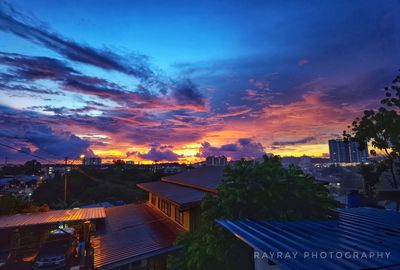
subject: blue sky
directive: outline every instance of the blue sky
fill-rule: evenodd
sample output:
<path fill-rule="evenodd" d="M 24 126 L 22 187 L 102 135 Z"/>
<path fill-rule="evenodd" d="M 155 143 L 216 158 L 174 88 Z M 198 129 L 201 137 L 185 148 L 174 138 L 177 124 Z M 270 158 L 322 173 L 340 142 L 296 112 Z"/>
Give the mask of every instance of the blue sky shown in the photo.
<path fill-rule="evenodd" d="M 54 137 L 55 141 L 78 145 L 73 155 L 84 153 L 110 158 L 149 160 L 159 155 L 167 160 L 195 160 L 207 154 L 225 154 L 233 158 L 243 156 L 252 157 L 264 151 L 287 155 L 325 155 L 327 151 L 326 140 L 337 135 L 366 108 L 376 107 L 382 94 L 381 90 L 398 73 L 400 56 L 400 20 L 397 12 L 400 7 L 399 1 L 123 1 L 17 1 L 5 1 L 1 6 L 0 21 L 0 117 L 8 126 L 3 126 L 0 140 L 58 159 L 56 147 L 50 153 L 28 135 L 32 133 Z M 250 143 L 242 146 L 241 139 L 250 139 Z M 11 157 L 16 153 L 3 153 Z"/>

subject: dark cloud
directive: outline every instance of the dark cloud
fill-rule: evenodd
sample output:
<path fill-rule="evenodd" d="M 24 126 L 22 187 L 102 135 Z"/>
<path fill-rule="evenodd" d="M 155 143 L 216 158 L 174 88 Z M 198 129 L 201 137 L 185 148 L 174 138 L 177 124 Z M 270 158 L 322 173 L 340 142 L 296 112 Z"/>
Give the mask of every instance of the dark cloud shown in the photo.
<path fill-rule="evenodd" d="M 219 156 L 223 155 L 232 159 L 237 160 L 242 158 L 249 159 L 253 159 L 262 157 L 265 153 L 264 148 L 261 143 L 254 142 L 251 138 L 240 138 L 236 143 L 232 144 L 226 144 L 219 147 L 213 147 L 209 142 L 204 142 L 200 150 L 199 156 L 203 157 L 212 156 Z"/>
<path fill-rule="evenodd" d="M 272 143 L 272 146 L 283 146 L 292 145 L 305 144 L 313 141 L 317 138 L 313 137 L 305 137 L 303 138 L 298 140 L 286 141 L 276 141 Z"/>
<path fill-rule="evenodd" d="M 5 79 L 0 74 L 0 91 L 6 91 L 11 97 L 14 93 L 14 95 L 19 92 L 28 93 L 26 94 L 45 95 L 62 95 L 64 94 L 60 91 L 56 91 L 39 87 L 33 86 L 34 85 L 17 84 L 12 82 L 7 79 Z M 41 97 L 41 99 L 48 100 L 42 97 Z"/>
<path fill-rule="evenodd" d="M 63 61 L 47 57 L 26 56 L 18 54 L 0 53 L 0 64 L 10 67 L 11 74 L 7 74 L 13 76 L 13 80 L 2 79 L 1 83 L 8 89 L 13 89 L 15 80 L 27 83 L 43 79 L 56 81 L 62 90 L 88 95 L 93 95 L 103 99 L 108 99 L 123 105 L 142 109 L 147 108 L 164 109 L 168 106 L 186 108 L 196 110 L 204 110 L 206 99 L 192 81 L 187 80 L 164 78 L 151 69 L 146 56 L 131 54 L 127 58 L 107 49 L 98 49 L 69 40 L 56 33 L 50 31 L 42 25 L 34 25 L 24 16 L 16 11 L 11 7 L 6 5 L 0 5 L 0 30 L 11 33 L 59 53 L 66 60 Z M 139 82 L 135 89 L 127 89 L 119 85 L 100 78 L 84 75 L 72 68 L 65 61 L 68 61 L 87 64 L 108 70 L 121 72 L 136 77 Z M 38 89 L 24 88 L 24 91 L 34 90 L 32 92 L 38 93 Z M 163 98 L 156 96 L 159 94 L 167 96 Z"/>
<path fill-rule="evenodd" d="M 12 54 L 0 52 L 0 64 L 8 67 L 8 73 L 4 74 L 0 74 L 0 85 L 5 89 L 19 91 L 28 91 L 39 94 L 60 94 L 60 91 L 54 91 L 41 89 L 32 84 L 37 80 L 51 80 L 57 82 L 62 90 L 88 95 L 96 96 L 103 99 L 107 99 L 122 104 L 128 104 L 132 105 L 136 103 L 142 103 L 149 104 L 158 98 L 145 91 L 137 92 L 128 91 L 119 85 L 101 78 L 84 75 L 72 68 L 66 63 L 60 60 L 46 57 L 40 57 L 17 54 Z M 14 84 L 18 82 L 21 84 Z"/>
<path fill-rule="evenodd" d="M 179 83 L 173 88 L 172 93 L 173 98 L 177 101 L 178 104 L 183 105 L 192 105 L 196 107 L 201 107 L 201 108 L 205 106 L 205 98 L 199 90 L 197 86 L 190 80 L 186 80 L 184 81 Z"/>
<path fill-rule="evenodd" d="M 44 126 L 32 126 L 22 135 L 21 139 L 32 144 L 34 146 L 38 148 L 35 152 L 35 154 L 46 155 L 46 156 L 50 155 L 54 157 L 60 158 L 65 157 L 74 158 L 78 158 L 82 154 L 94 154 L 87 150 L 90 145 L 90 143 L 81 139 L 73 134 L 68 132 L 56 133 L 50 127 Z"/>
<path fill-rule="evenodd" d="M 161 145 L 159 148 L 163 150 L 166 149 L 171 149 L 175 147 L 172 145 Z"/>
<path fill-rule="evenodd" d="M 148 152 L 143 154 L 139 153 L 138 152 L 137 156 L 143 159 L 155 161 L 176 161 L 180 158 L 184 156 L 177 154 L 170 150 L 159 150 L 153 147 L 148 151 Z"/>
<path fill-rule="evenodd" d="M 86 106 L 79 108 L 70 108 L 62 106 L 63 107 L 56 107 L 48 105 L 44 105 L 46 106 L 31 106 L 26 108 L 26 109 L 36 111 L 51 112 L 55 114 L 62 115 L 72 114 L 79 113 L 84 114 L 97 109 L 97 107 L 93 106 Z"/>
<path fill-rule="evenodd" d="M 238 146 L 235 144 L 227 144 L 223 145 L 218 149 L 224 152 L 234 152 L 238 150 Z"/>
<path fill-rule="evenodd" d="M 359 75 L 353 76 L 352 80 L 345 84 L 340 84 L 334 87 L 327 91 L 322 99 L 326 102 L 333 104 L 342 105 L 353 104 L 357 102 L 369 105 L 367 102 L 375 101 L 375 106 L 379 105 L 378 104 L 379 98 L 383 96 L 383 88 L 388 85 L 396 75 L 397 69 L 378 68 L 380 69 L 374 69 Z"/>
<path fill-rule="evenodd" d="M 171 93 L 167 93 L 164 97 L 154 94 L 145 87 L 139 84 L 136 89 L 128 89 L 116 83 L 97 77 L 84 75 L 71 67 L 65 62 L 60 60 L 46 57 L 40 57 L 6 53 L 0 52 L 0 65 L 8 66 L 8 73 L 0 73 L 0 86 L 5 90 L 23 91 L 30 92 L 37 94 L 55 94 L 59 95 L 63 92 L 44 89 L 35 86 L 35 82 L 41 80 L 52 80 L 58 84 L 59 89 L 80 94 L 95 96 L 102 99 L 106 99 L 134 109 L 150 110 L 154 109 L 161 110 L 170 110 L 178 108 L 186 108 L 190 110 L 204 110 L 205 104 L 205 98 L 196 86 L 189 79 L 181 83 L 174 83 L 166 87 L 170 88 Z"/>
<path fill-rule="evenodd" d="M 58 136 L 63 143 L 78 145 L 78 150 L 86 147 L 73 133 L 96 133 L 106 135 L 108 146 L 118 148 L 131 143 L 145 146 L 152 142 L 160 142 L 149 147 L 155 150 L 142 155 L 156 155 L 177 145 L 215 139 L 229 141 L 232 133 L 216 131 L 238 130 L 237 136 L 251 136 L 262 139 L 264 145 L 273 141 L 273 146 L 302 144 L 306 136 L 314 136 L 319 141 L 348 123 L 372 100 L 378 100 L 379 89 L 393 78 L 398 67 L 399 51 L 399 22 L 395 11 L 399 4 L 388 1 L 377 5 L 375 1 L 367 1 L 362 6 L 347 1 L 333 2 L 320 5 L 299 5 L 295 3 L 259 5 L 249 4 L 238 13 L 229 11 L 240 23 L 235 26 L 237 57 L 221 54 L 221 60 L 211 57 L 209 61 L 176 65 L 178 75 L 189 80 L 166 78 L 159 75 L 145 56 L 134 54 L 129 58 L 105 48 L 95 48 L 65 37 L 35 23 L 28 22 L 28 18 L 11 9 L 0 8 L 0 31 L 7 32 L 41 46 L 41 52 L 54 51 L 58 58 L 5 53 L 0 53 L 0 90 L 11 96 L 29 93 L 35 97 L 44 98 L 48 95 L 66 95 L 87 104 L 79 108 L 67 108 L 67 103 L 30 107 L 30 109 L 53 114 L 36 114 L 20 111 L 7 112 L 1 107 L 1 133 L 9 138 L 18 135 L 14 142 L 23 144 L 17 147 L 34 146 L 27 141 L 26 134 L 32 142 L 37 134 L 56 143 Z M 215 147 L 205 142 L 201 154 L 224 154 L 233 158 L 257 156 L 263 152 L 263 146 L 250 139 L 243 138 L 234 143 Z M 127 74 L 137 79 L 137 85 L 120 85 L 127 81 L 111 73 L 108 80 L 90 74 L 103 74 L 92 68 L 79 70 L 82 63 L 109 71 Z M 301 140 L 289 140 L 294 130 Z M 101 145 L 100 141 L 81 140 L 94 145 Z M 92 109 L 98 109 L 94 115 L 86 113 Z M 75 131 L 65 135 L 62 130 Z M 49 83 L 51 89 L 41 86 Z M 41 129 L 46 130 L 45 134 L 40 134 Z M 10 121 L 3 121 L 7 116 Z"/>
<path fill-rule="evenodd" d="M 56 131 L 49 126 L 39 115 L 33 112 L 26 112 L 16 110 L 2 106 L 0 106 L 0 121 L 3 127 L 7 127 L 7 129 L 0 129 L 0 139 L 5 143 L 13 147 L 24 149 L 29 148 L 30 153 L 52 160 L 56 159 L 57 160 L 64 158 L 66 156 L 70 158 L 78 158 L 80 154 L 94 155 L 90 149 L 90 141 L 84 140 L 69 132 L 61 131 Z M 28 155 L 25 159 L 31 159 Z M 17 156 L 23 158 L 22 154 Z"/>
<path fill-rule="evenodd" d="M 252 140 L 253 139 L 247 138 L 240 138 L 238 141 L 239 144 L 243 146 L 246 146 L 251 144 Z"/>
<path fill-rule="evenodd" d="M 98 49 L 69 40 L 55 33 L 48 30 L 43 26 L 34 26 L 26 22 L 29 19 L 20 14 L 12 8 L 2 5 L 0 8 L 0 30 L 12 33 L 20 37 L 42 46 L 46 47 L 58 53 L 69 60 L 91 65 L 108 70 L 115 70 L 144 80 L 148 80 L 154 75 L 147 63 L 147 58 L 141 55 L 130 55 L 130 61 L 126 62 L 125 58 L 107 49 Z"/>
<path fill-rule="evenodd" d="M 39 128 L 43 126 L 51 127 L 59 135 L 61 130 L 69 130 L 81 134 L 80 137 L 92 145 L 104 145 L 103 142 L 107 142 L 109 146 L 121 142 L 137 145 L 149 145 L 149 142 L 157 142 L 156 144 L 151 143 L 150 147 L 155 147 L 160 151 L 169 149 L 172 150 L 174 144 L 190 143 L 197 141 L 203 137 L 204 133 L 216 129 L 212 122 L 208 126 L 203 118 L 193 119 L 189 126 L 183 126 L 178 122 L 173 122 L 165 120 L 165 116 L 139 111 L 131 111 L 123 109 L 107 108 L 99 115 L 88 114 L 84 111 L 88 107 L 77 108 L 73 109 L 71 108 L 47 106 L 41 106 L 29 107 L 39 112 L 14 110 L 3 106 L 0 110 L 2 129 L 0 129 L 0 135 L 5 136 L 6 133 L 10 132 L 9 137 L 19 141 L 15 134 L 21 133 L 18 128 L 22 128 L 26 125 Z M 100 134 L 104 137 L 84 137 L 85 134 Z M 52 112 L 52 114 L 46 114 L 38 113 L 43 111 L 48 112 Z"/>
<path fill-rule="evenodd" d="M 10 53 L 0 52 L 0 64 L 14 67 L 18 76 L 22 79 L 28 79 L 32 80 L 37 79 L 59 79 L 65 77 L 66 74 L 70 74 L 77 73 L 73 68 L 69 67 L 63 62 L 59 60 L 47 57 L 35 56 L 37 57 L 23 55 L 14 53 Z"/>

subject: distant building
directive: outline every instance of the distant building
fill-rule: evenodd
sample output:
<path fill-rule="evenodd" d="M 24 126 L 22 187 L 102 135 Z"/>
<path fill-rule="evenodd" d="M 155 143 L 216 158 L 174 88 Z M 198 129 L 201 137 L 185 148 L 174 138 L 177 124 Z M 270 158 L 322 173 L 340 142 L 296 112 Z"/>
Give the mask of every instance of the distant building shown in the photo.
<path fill-rule="evenodd" d="M 42 183 L 43 176 L 19 175 L 11 175 L 0 178 L 0 197 L 5 194 L 12 195 L 19 198 L 23 200 L 30 200 L 30 197 L 35 189 Z"/>
<path fill-rule="evenodd" d="M 367 160 L 368 156 L 368 150 L 367 145 L 365 149 L 361 150 L 359 150 L 359 144 L 356 142 L 350 142 L 349 146 L 350 158 L 351 162 L 355 163 L 359 163 L 364 162 Z"/>
<path fill-rule="evenodd" d="M 349 163 L 350 161 L 350 155 L 349 151 L 348 142 L 346 142 L 342 140 L 329 140 L 329 145 L 330 161 L 333 163 Z"/>
<path fill-rule="evenodd" d="M 103 163 L 102 162 L 101 158 L 95 157 L 84 157 L 82 160 L 82 165 L 87 166 L 99 166 Z"/>
<path fill-rule="evenodd" d="M 368 151 L 367 147 L 363 150 L 359 150 L 359 144 L 353 141 L 335 140 L 329 140 L 329 145 L 330 161 L 333 163 L 358 163 L 366 161 L 368 157 Z"/>
<path fill-rule="evenodd" d="M 206 166 L 226 166 L 227 164 L 227 158 L 224 156 L 214 157 L 216 156 L 208 156 L 206 159 Z"/>
<path fill-rule="evenodd" d="M 59 164 L 55 165 L 45 165 L 42 170 L 44 172 L 45 176 L 45 178 L 53 178 L 57 175 L 64 175 L 65 172 L 69 172 L 72 170 L 72 166 L 69 166 L 65 167 L 65 165 Z"/>

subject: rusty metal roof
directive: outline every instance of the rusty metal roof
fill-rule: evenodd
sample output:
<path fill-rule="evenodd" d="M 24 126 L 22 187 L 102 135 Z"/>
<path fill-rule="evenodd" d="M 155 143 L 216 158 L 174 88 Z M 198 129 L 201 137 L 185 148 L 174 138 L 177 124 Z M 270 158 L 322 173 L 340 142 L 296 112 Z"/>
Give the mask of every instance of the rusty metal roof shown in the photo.
<path fill-rule="evenodd" d="M 205 191 L 203 191 L 187 187 L 181 186 L 175 184 L 158 181 L 156 182 L 150 182 L 137 184 L 138 187 L 146 191 L 156 194 L 161 198 L 166 199 L 182 207 L 183 207 L 199 203 L 203 198 L 205 194 Z"/>
<path fill-rule="evenodd" d="M 215 194 L 217 188 L 220 184 L 223 179 L 224 172 L 225 166 L 205 166 L 201 167 L 181 173 L 169 176 L 163 177 L 161 181 L 172 183 L 197 189 L 209 192 L 214 192 Z"/>
<path fill-rule="evenodd" d="M 106 217 L 105 212 L 103 207 L 98 207 L 96 208 L 76 209 L 60 210 L 56 210 L 45 212 L 31 213 L 23 214 L 19 214 L 4 216 L 0 216 L 0 229 L 7 229 L 25 226 L 41 225 L 46 224 L 55 224 L 61 222 L 67 222 L 85 220 L 102 219 Z"/>
<path fill-rule="evenodd" d="M 145 204 L 130 204 L 122 206 L 112 207 L 105 209 L 107 217 L 105 221 L 105 230 L 103 234 L 92 237 L 92 241 L 94 248 L 94 264 L 96 269 L 107 269 L 111 268 L 141 259 L 143 259 L 175 249 L 173 243 L 178 235 L 184 230 L 166 217 L 155 211 Z"/>

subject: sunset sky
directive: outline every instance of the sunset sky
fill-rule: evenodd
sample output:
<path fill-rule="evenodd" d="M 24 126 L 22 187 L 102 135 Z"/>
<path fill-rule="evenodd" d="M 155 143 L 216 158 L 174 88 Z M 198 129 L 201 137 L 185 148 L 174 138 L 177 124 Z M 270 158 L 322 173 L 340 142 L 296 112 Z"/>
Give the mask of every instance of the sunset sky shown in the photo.
<path fill-rule="evenodd" d="M 14 0 L 0 3 L 0 142 L 52 160 L 61 160 L 65 155 L 74 160 L 80 155 L 99 156 L 106 160 L 119 159 L 139 161 L 168 161 L 195 162 L 208 155 L 225 155 L 232 159 L 260 157 L 264 152 L 282 155 L 300 155 L 323 156 L 328 153 L 327 139 L 338 137 L 349 124 L 366 109 L 378 107 L 383 87 L 389 84 L 400 68 L 400 2 L 392 0 L 380 1 L 115 1 L 42 1 L 28 1 Z M 0 159 L 7 157 L 9 162 L 19 162 L 32 158 L 10 149 L 0 148 Z"/>

